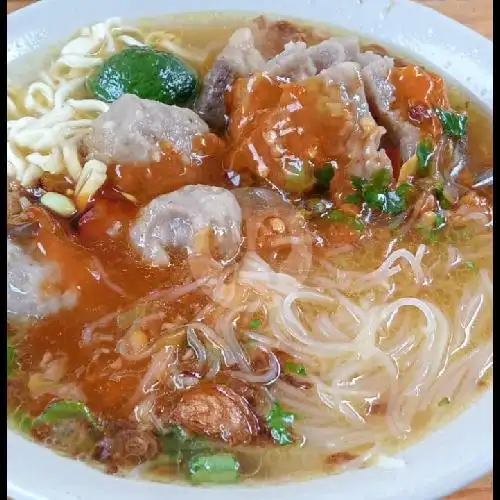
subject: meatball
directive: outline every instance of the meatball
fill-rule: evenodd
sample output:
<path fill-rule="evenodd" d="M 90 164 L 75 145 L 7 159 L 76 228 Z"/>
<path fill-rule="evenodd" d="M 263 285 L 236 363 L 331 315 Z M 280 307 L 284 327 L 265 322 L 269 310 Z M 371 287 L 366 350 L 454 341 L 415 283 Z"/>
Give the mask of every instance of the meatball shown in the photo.
<path fill-rule="evenodd" d="M 216 246 L 217 253 L 227 259 L 235 254 L 239 247 L 241 240 L 241 226 L 242 216 L 240 207 L 236 199 L 228 190 L 216 187 L 199 185 L 188 185 L 174 192 L 156 198 L 144 208 L 139 218 L 131 228 L 130 234 L 132 243 L 143 256 L 156 266 L 168 266 L 170 262 L 168 247 L 185 249 L 191 252 L 199 251 L 200 240 L 207 241 L 209 237 L 213 236 Z"/>

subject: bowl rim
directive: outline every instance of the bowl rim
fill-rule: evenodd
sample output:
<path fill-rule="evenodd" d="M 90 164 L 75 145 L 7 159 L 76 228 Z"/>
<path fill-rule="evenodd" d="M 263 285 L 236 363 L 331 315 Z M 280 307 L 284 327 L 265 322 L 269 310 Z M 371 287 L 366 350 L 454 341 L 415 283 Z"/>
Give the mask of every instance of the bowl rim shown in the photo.
<path fill-rule="evenodd" d="M 245 500 L 259 495 L 263 500 L 271 500 L 280 495 L 293 495 L 293 499 L 307 499 L 313 494 L 316 500 L 332 498 L 367 499 L 423 499 L 440 498 L 490 472 L 493 464 L 493 391 L 491 387 L 480 399 L 454 420 L 428 435 L 422 441 L 399 454 L 408 465 L 395 473 L 378 467 L 294 483 L 248 487 L 198 488 L 137 481 L 107 476 L 79 462 L 66 459 L 8 429 L 7 434 L 7 494 L 17 500 L 115 499 L 141 497 L 145 500 L 153 499 L 167 490 L 181 500 L 193 500 L 202 492 L 206 500 L 218 499 L 221 492 Z M 362 34 L 376 42 L 412 56 L 464 87 L 492 114 L 493 105 L 493 43 L 483 36 L 427 7 L 410 1 L 380 0 L 336 0 L 335 7 L 327 0 L 275 0 L 269 10 L 267 0 L 243 0 L 236 5 L 232 0 L 183 0 L 182 10 L 161 0 L 105 0 L 87 0 L 83 9 L 80 0 L 43 0 L 7 15 L 7 65 L 29 53 L 47 48 L 69 36 L 78 28 L 118 15 L 126 21 L 161 13 L 199 11 L 224 11 L 278 14 L 284 17 L 296 17 L 319 22 L 329 19 L 329 24 Z"/>

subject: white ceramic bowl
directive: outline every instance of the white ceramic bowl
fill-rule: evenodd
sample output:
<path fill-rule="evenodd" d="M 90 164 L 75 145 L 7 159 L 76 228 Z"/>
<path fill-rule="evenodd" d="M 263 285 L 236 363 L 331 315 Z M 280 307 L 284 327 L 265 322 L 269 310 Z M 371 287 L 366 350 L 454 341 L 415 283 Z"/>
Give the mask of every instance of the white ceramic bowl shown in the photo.
<path fill-rule="evenodd" d="M 311 499 L 376 500 L 432 500 L 446 495 L 489 472 L 493 463 L 493 399 L 491 390 L 458 418 L 399 455 L 407 465 L 403 468 L 393 469 L 372 468 L 300 483 L 255 488 L 233 487 L 203 489 L 128 480 L 105 475 L 81 463 L 63 458 L 43 447 L 32 443 L 7 430 L 8 495 L 15 500 L 125 500 L 171 498 L 179 500 L 193 500 L 203 495 L 204 500 L 218 500 L 222 497 L 243 500 Z M 248 11 L 302 18 L 329 24 L 362 34 L 385 46 L 393 46 L 427 64 L 464 87 L 482 101 L 491 112 L 493 104 L 493 47 L 491 42 L 465 27 L 429 9 L 408 1 L 379 0 L 257 0 L 185 0 L 176 3 L 164 0 L 45 0 L 8 16 L 7 62 L 17 61 L 24 56 L 64 40 L 81 27 L 116 16 L 129 20 L 173 12 L 206 11 Z"/>

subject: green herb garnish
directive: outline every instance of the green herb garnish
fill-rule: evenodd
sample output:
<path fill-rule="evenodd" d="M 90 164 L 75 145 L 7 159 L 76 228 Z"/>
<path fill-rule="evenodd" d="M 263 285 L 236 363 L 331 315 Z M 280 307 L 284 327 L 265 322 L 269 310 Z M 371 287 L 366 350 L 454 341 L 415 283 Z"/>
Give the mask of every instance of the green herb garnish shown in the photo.
<path fill-rule="evenodd" d="M 35 420 L 34 425 L 47 424 L 52 424 L 61 420 L 70 419 L 76 419 L 87 420 L 93 427 L 98 428 L 100 427 L 96 419 L 90 409 L 83 403 L 78 401 L 77 401 L 63 400 L 50 404 Z"/>
<path fill-rule="evenodd" d="M 427 173 L 427 170 L 433 155 L 434 147 L 432 143 L 428 138 L 419 142 L 416 149 L 416 154 L 418 162 L 418 171 L 423 175 Z"/>
<path fill-rule="evenodd" d="M 305 376 L 307 375 L 305 367 L 302 365 L 294 362 L 288 361 L 290 362 L 286 362 L 284 367 L 285 369 L 285 373 L 292 374 L 302 375 Z"/>
<path fill-rule="evenodd" d="M 194 483 L 231 483 L 237 481 L 239 477 L 240 464 L 234 455 L 227 453 L 219 453 L 211 455 L 198 455 L 190 459 L 188 466 L 189 479 Z"/>
<path fill-rule="evenodd" d="M 438 406 L 443 407 L 441 406 L 445 406 L 451 403 L 450 399 L 448 397 L 444 397 L 439 401 Z"/>
<path fill-rule="evenodd" d="M 458 138 L 463 137 L 467 132 L 468 116 L 465 114 L 458 113 L 452 110 L 445 110 L 441 108 L 436 108 L 436 114 L 440 120 L 445 134 L 451 137 Z"/>
<path fill-rule="evenodd" d="M 316 184 L 318 188 L 325 190 L 329 188 L 332 179 L 333 179 L 335 172 L 332 162 L 330 162 L 319 168 L 315 169 L 314 175 L 316 179 Z"/>
<path fill-rule="evenodd" d="M 283 409 L 279 402 L 275 402 L 269 414 L 266 419 L 271 431 L 271 435 L 275 442 L 281 445 L 285 445 L 292 444 L 294 441 L 293 437 L 289 430 L 289 428 L 293 425 L 295 417 L 293 413 L 288 412 Z"/>
<path fill-rule="evenodd" d="M 413 186 L 407 183 L 403 183 L 394 190 L 390 189 L 389 185 L 391 181 L 391 172 L 387 169 L 380 169 L 373 174 L 370 180 L 364 179 L 357 177 L 352 177 L 351 182 L 356 190 L 356 194 L 346 197 L 346 201 L 356 203 L 365 202 L 370 209 L 375 209 L 389 214 L 396 215 L 404 211 L 408 208 L 408 195 L 413 191 Z"/>
<path fill-rule="evenodd" d="M 338 222 L 345 222 L 347 217 L 347 214 L 339 210 L 331 210 L 326 216 L 326 218 L 331 221 Z"/>
<path fill-rule="evenodd" d="M 256 319 L 253 319 L 249 321 L 249 327 L 252 329 L 257 329 L 261 327 L 262 326 L 262 322 L 260 320 Z"/>
<path fill-rule="evenodd" d="M 352 215 L 339 210 L 331 210 L 326 214 L 325 218 L 333 222 L 341 222 L 345 223 L 350 227 L 356 230 L 360 231 L 364 229 L 364 224 L 359 218 Z"/>
<path fill-rule="evenodd" d="M 160 438 L 162 453 L 162 462 L 181 464 L 197 454 L 204 453 L 211 453 L 212 447 L 209 442 L 205 439 L 197 437 L 192 437 L 184 430 L 178 426 L 174 426 L 168 433 Z"/>

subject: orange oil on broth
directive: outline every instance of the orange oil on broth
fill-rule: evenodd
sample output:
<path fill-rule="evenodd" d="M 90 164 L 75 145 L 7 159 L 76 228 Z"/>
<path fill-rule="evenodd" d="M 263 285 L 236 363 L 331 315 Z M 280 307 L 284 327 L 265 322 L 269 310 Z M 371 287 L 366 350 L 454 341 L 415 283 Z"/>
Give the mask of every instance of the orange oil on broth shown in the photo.
<path fill-rule="evenodd" d="M 314 166 L 321 166 L 326 162 L 334 158 L 340 167 L 345 167 L 349 160 L 345 144 L 348 136 L 352 129 L 349 123 L 351 112 L 341 100 L 339 87 L 327 84 L 323 79 L 313 78 L 299 83 L 283 83 L 278 79 L 263 75 L 256 75 L 249 78 L 236 81 L 227 100 L 230 114 L 232 119 L 229 131 L 231 146 L 225 160 L 225 167 L 239 172 L 248 169 L 258 176 L 264 177 L 276 186 L 287 189 L 288 163 L 297 160 L 310 162 Z"/>
<path fill-rule="evenodd" d="M 188 265 L 181 254 L 173 254 L 172 265 L 167 269 L 153 267 L 143 262 L 128 242 L 129 225 L 140 209 L 108 185 L 96 197 L 94 206 L 80 219 L 78 233 L 74 233 L 42 208 L 31 209 L 30 216 L 41 225 L 36 240 L 37 252 L 60 266 L 61 281 L 56 285 L 62 289 L 74 289 L 78 291 L 78 302 L 75 308 L 61 311 L 37 322 L 29 328 L 26 339 L 19 348 L 19 359 L 22 369 L 28 372 L 36 371 L 46 352 L 54 357 L 66 359 L 64 382 L 77 384 L 86 396 L 89 407 L 107 419 L 127 419 L 135 405 L 132 399 L 147 368 L 150 358 L 138 362 L 124 360 L 115 350 L 116 343 L 124 336 L 126 330 L 120 329 L 116 321 L 111 321 L 96 331 L 96 340 L 85 338 L 86 327 L 106 316 L 121 310 L 125 311 L 151 292 L 161 290 L 192 281 Z M 170 308 L 160 300 L 156 303 L 158 308 L 170 314 L 165 320 L 180 316 L 190 317 L 203 306 L 205 299 L 202 295 L 189 294 Z M 43 396 L 26 401 L 26 408 L 34 414 L 39 413 L 53 397 Z M 147 331 L 150 343 L 158 336 L 161 324 L 157 324 Z M 106 340 L 98 341 L 103 333 Z M 120 368 L 110 368 L 112 363 Z"/>
<path fill-rule="evenodd" d="M 159 195 L 171 192 L 190 184 L 225 185 L 227 181 L 221 168 L 220 159 L 224 149 L 224 142 L 214 134 L 210 133 L 202 136 L 196 136 L 193 141 L 193 158 L 187 158 L 176 153 L 168 142 L 162 143 L 162 154 L 159 161 L 141 164 L 119 164 L 111 166 L 108 170 L 111 182 L 119 190 L 132 195 L 142 204 L 147 203 Z"/>
<path fill-rule="evenodd" d="M 414 125 L 420 128 L 422 135 L 430 135 L 435 138 L 439 137 L 442 133 L 442 127 L 439 119 L 434 112 L 435 107 L 449 109 L 449 104 L 444 80 L 439 76 L 431 72 L 425 71 L 422 67 L 414 65 L 393 68 L 389 76 L 389 80 L 395 88 L 395 100 L 392 107 L 402 112 L 404 117 Z"/>

